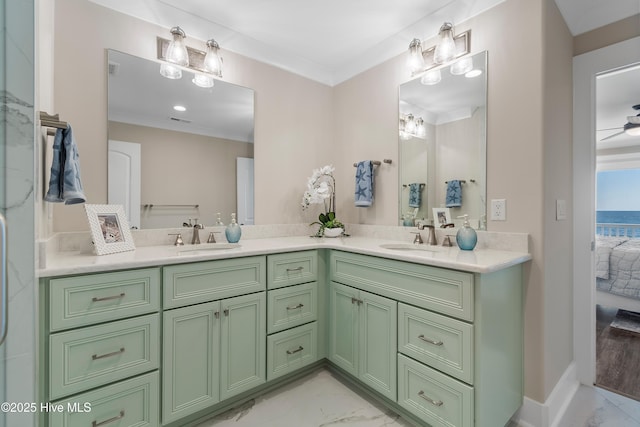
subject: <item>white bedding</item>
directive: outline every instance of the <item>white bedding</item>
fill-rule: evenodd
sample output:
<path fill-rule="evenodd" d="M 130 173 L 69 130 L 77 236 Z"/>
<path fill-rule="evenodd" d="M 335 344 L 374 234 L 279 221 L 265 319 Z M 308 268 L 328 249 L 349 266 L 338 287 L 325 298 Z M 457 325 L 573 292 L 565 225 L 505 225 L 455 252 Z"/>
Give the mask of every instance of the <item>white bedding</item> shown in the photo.
<path fill-rule="evenodd" d="M 640 299 L 640 239 L 613 237 L 606 237 L 598 236 L 596 242 L 596 264 L 597 288 L 600 290 L 623 296 L 631 297 Z"/>

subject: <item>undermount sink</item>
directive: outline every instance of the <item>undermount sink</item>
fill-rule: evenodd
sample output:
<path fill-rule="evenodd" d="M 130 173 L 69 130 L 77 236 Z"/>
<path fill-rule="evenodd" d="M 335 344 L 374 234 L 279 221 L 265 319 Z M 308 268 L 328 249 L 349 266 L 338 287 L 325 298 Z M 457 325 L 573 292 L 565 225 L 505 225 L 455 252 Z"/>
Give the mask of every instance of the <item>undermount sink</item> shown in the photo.
<path fill-rule="evenodd" d="M 238 243 L 213 243 L 209 244 L 205 244 L 182 246 L 178 247 L 178 254 L 184 253 L 203 252 L 240 248 L 242 246 Z"/>
<path fill-rule="evenodd" d="M 444 252 L 448 251 L 449 247 L 436 246 L 432 245 L 421 244 L 405 243 L 389 243 L 387 244 L 381 244 L 380 247 L 384 249 L 396 250 L 409 251 L 414 251 L 437 252 Z"/>

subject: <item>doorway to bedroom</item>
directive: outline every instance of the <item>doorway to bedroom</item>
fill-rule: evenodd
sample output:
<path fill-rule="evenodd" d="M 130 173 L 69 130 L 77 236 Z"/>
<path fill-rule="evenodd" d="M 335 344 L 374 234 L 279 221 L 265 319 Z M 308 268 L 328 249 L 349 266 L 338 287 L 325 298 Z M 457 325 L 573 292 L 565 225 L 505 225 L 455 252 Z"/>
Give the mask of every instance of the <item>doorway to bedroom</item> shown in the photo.
<path fill-rule="evenodd" d="M 634 155 L 623 156 L 624 161 L 603 154 L 597 156 L 596 191 L 596 370 L 595 385 L 640 401 L 640 196 L 640 164 L 633 160 Z"/>

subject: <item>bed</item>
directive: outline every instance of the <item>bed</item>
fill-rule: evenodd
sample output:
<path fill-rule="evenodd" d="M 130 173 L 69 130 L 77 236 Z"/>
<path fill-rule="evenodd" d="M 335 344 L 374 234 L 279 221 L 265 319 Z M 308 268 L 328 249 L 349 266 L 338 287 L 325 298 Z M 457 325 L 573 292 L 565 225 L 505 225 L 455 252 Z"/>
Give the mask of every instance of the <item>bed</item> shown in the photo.
<path fill-rule="evenodd" d="M 596 236 L 596 281 L 597 289 L 596 300 L 598 304 L 616 307 L 631 311 L 640 312 L 640 239 L 636 238 L 600 236 Z"/>

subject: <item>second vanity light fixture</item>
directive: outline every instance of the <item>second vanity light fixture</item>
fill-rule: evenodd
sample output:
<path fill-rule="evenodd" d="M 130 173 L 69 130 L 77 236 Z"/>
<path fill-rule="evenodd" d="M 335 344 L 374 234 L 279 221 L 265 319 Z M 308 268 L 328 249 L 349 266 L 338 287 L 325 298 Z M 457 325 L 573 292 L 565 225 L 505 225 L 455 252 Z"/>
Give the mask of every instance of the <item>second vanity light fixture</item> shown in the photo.
<path fill-rule="evenodd" d="M 184 41 L 186 34 L 179 26 L 171 28 L 172 40 L 168 40 L 157 36 L 157 58 L 166 61 L 161 64 L 160 72 L 164 77 L 172 79 L 180 79 L 182 76 L 182 68 L 188 68 L 194 72 L 194 76 L 192 82 L 198 86 L 206 88 L 214 86 L 214 76 L 222 79 L 222 59 L 219 54 L 219 44 L 213 39 L 208 40 L 206 44 L 207 52 L 187 47 Z"/>
<path fill-rule="evenodd" d="M 453 26 L 450 22 L 445 22 L 440 28 L 436 45 L 425 50 L 422 49 L 422 45 L 420 40 L 416 38 L 410 42 L 407 63 L 412 76 L 422 73 L 431 69 L 450 62 L 470 52 L 470 30 L 469 30 L 454 37 Z M 454 63 L 451 67 L 452 74 L 463 74 L 469 71 L 473 66 L 470 58 L 465 58 Z M 440 70 L 435 70 L 431 73 L 428 73 L 423 76 L 423 84 L 437 84 L 440 80 Z"/>
<path fill-rule="evenodd" d="M 399 132 L 400 138 L 404 140 L 408 140 L 414 137 L 425 139 L 426 135 L 426 128 L 422 117 L 415 118 L 413 114 L 410 113 L 406 115 L 400 113 L 399 126 Z"/>

